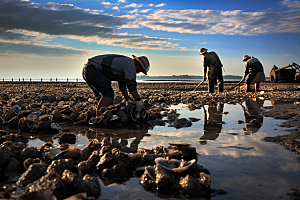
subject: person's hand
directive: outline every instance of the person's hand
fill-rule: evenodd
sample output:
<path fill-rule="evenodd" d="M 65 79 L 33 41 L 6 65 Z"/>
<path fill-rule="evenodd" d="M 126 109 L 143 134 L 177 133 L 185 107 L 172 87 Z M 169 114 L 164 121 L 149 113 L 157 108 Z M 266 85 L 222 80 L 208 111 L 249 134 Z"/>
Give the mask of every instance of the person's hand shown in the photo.
<path fill-rule="evenodd" d="M 135 103 L 134 102 L 132 98 L 130 97 L 125 101 L 131 104 Z"/>
<path fill-rule="evenodd" d="M 203 82 L 207 79 L 206 76 L 203 76 L 203 78 L 202 82 Z"/>
<path fill-rule="evenodd" d="M 143 109 L 143 102 L 141 98 L 140 100 L 136 101 L 136 112 L 140 113 L 139 112 Z"/>

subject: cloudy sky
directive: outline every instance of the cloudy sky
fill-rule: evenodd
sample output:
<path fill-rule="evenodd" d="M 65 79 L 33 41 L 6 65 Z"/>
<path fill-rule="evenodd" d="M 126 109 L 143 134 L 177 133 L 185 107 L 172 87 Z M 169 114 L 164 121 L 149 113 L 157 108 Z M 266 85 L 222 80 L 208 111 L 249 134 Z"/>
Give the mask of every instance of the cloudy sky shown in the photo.
<path fill-rule="evenodd" d="M 88 58 L 100 54 L 116 53 L 129 56 L 133 54 L 137 56 L 145 55 L 149 58 L 151 65 L 149 76 L 166 75 L 203 75 L 202 58 L 199 54 L 199 48 L 204 47 L 218 54 L 224 66 L 224 74 L 237 75 L 242 75 L 244 71 L 243 55 L 247 54 L 258 58 L 264 66 L 265 72 L 268 77 L 273 65 L 282 67 L 295 62 L 300 64 L 300 0 L 253 0 L 248 2 L 237 0 L 212 0 L 208 1 L 200 0 L 188 0 L 184 1 L 164 0 L 139 1 L 129 0 L 56 0 L 51 1 L 43 0 L 0 0 L 0 59 L 1 79 L 22 78 L 77 78 L 82 79 L 81 72 L 83 64 Z"/>

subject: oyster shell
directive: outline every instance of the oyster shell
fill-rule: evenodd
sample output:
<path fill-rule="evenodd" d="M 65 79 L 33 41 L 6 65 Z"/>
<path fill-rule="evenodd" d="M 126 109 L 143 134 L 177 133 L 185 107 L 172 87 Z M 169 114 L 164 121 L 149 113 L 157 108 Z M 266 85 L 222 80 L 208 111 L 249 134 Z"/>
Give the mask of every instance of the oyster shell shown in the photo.
<path fill-rule="evenodd" d="M 90 118 L 89 122 L 87 122 L 91 125 L 99 125 L 104 118 L 104 115 L 98 115 L 100 116 Z"/>
<path fill-rule="evenodd" d="M 156 158 L 155 161 L 156 164 L 161 166 L 166 170 L 170 172 L 176 173 L 180 173 L 186 170 L 193 165 L 196 161 L 196 159 L 194 159 L 189 161 L 173 159 L 169 160 L 159 157 L 160 158 Z"/>

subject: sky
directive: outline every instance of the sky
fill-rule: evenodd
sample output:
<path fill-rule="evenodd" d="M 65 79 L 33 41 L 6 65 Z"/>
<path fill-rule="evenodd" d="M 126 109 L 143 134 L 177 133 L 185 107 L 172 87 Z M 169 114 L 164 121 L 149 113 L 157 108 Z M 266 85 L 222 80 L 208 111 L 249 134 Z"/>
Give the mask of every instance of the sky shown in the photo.
<path fill-rule="evenodd" d="M 203 75 L 202 57 L 199 53 L 199 49 L 203 47 L 218 54 L 224 67 L 223 75 L 244 75 L 245 63 L 241 61 L 244 55 L 255 56 L 263 65 L 266 76 L 269 76 L 272 66 L 283 67 L 293 63 L 300 64 L 300 0 L 253 0 L 248 2 L 237 0 L 187 0 L 183 1 L 165 0 L 138 1 L 130 0 L 0 0 L 0 79 L 22 78 L 45 79 L 53 78 L 64 79 L 82 79 L 82 67 L 88 58 L 102 54 L 120 54 L 128 56 L 147 56 L 150 62 L 149 76 L 188 75 Z"/>

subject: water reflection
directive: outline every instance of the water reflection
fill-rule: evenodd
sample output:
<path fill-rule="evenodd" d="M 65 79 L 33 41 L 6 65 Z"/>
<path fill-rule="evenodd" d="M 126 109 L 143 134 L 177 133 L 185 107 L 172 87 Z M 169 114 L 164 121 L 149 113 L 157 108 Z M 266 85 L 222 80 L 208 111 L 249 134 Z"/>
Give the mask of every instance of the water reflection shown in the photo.
<path fill-rule="evenodd" d="M 212 188 L 219 188 L 224 189 L 230 193 L 223 196 L 212 197 L 212 200 L 223 199 L 279 199 L 279 197 L 285 198 L 289 188 L 295 187 L 299 187 L 299 176 L 300 172 L 299 164 L 296 159 L 297 155 L 293 154 L 277 144 L 269 143 L 263 141 L 263 137 L 284 134 L 285 128 L 275 126 L 283 121 L 262 116 L 262 107 L 281 102 L 272 102 L 257 98 L 258 99 L 248 99 L 241 103 L 236 105 L 230 104 L 213 104 L 203 106 L 203 109 L 192 111 L 188 110 L 187 105 L 183 104 L 171 107 L 170 109 L 178 109 L 179 117 L 187 118 L 192 117 L 201 119 L 195 123 L 190 127 L 177 129 L 173 127 L 163 126 L 156 126 L 150 131 L 147 126 L 140 125 L 133 127 L 128 127 L 120 129 L 116 127 L 112 128 L 94 127 L 84 127 L 61 125 L 65 132 L 75 132 L 78 136 L 78 140 L 82 140 L 81 144 L 88 144 L 88 140 L 97 139 L 101 141 L 103 137 L 111 137 L 120 142 L 123 147 L 127 147 L 136 148 L 140 147 L 149 149 L 158 145 L 167 146 L 169 142 L 176 143 L 189 143 L 197 149 L 198 157 L 198 162 L 211 171 L 212 183 Z M 158 193 L 154 194 L 146 191 L 139 185 L 139 179 L 134 177 L 124 183 L 115 183 L 103 180 L 101 181 L 102 193 L 98 200 L 103 199 L 141 199 L 158 199 L 170 198 Z M 45 142 L 53 140 L 51 135 L 43 135 L 41 134 L 37 137 Z M 198 140 L 203 130 L 202 140 L 207 141 L 208 145 L 200 145 Z M 239 119 L 246 123 L 238 124 Z"/>
<path fill-rule="evenodd" d="M 102 141 L 104 137 L 112 137 L 112 138 L 120 143 L 122 147 L 129 147 L 134 149 L 138 149 L 140 143 L 143 139 L 145 136 L 149 136 L 148 131 L 148 127 L 144 125 L 140 125 L 138 126 L 122 128 L 123 129 L 114 128 L 92 127 L 83 127 L 73 126 L 75 127 L 65 126 L 67 127 L 62 126 L 65 132 L 74 132 L 81 135 L 86 136 L 89 140 L 90 141 L 93 139 L 97 139 L 100 141 Z"/>
<path fill-rule="evenodd" d="M 222 118 L 224 106 L 224 104 L 211 104 L 209 105 L 208 106 L 208 115 L 207 117 L 207 112 L 205 108 L 205 106 L 203 106 L 204 120 L 203 131 L 203 135 L 199 138 L 202 140 L 213 140 L 217 139 L 222 129 Z"/>
<path fill-rule="evenodd" d="M 245 104 L 245 106 L 244 107 L 241 103 L 242 110 L 244 114 L 245 120 L 245 126 L 243 129 L 243 134 L 247 135 L 255 133 L 257 133 L 261 126 L 262 126 L 263 122 L 262 108 L 264 103 L 264 99 L 258 98 L 254 98 L 252 99 L 248 99 L 244 102 Z"/>

